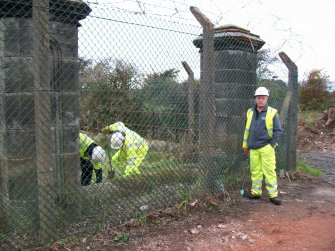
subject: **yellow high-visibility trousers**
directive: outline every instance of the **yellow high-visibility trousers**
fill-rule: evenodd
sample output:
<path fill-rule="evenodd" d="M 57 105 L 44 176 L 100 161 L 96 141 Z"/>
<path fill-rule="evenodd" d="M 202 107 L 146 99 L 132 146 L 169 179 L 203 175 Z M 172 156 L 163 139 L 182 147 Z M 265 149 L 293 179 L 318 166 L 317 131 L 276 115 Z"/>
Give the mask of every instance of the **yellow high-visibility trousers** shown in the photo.
<path fill-rule="evenodd" d="M 274 198 L 278 196 L 277 184 L 276 165 L 275 151 L 273 147 L 269 144 L 265 146 L 256 150 L 250 149 L 250 167 L 252 184 L 251 193 L 253 195 L 257 195 L 262 196 L 262 185 L 263 175 L 265 178 L 266 188 L 268 192 L 269 198 Z"/>

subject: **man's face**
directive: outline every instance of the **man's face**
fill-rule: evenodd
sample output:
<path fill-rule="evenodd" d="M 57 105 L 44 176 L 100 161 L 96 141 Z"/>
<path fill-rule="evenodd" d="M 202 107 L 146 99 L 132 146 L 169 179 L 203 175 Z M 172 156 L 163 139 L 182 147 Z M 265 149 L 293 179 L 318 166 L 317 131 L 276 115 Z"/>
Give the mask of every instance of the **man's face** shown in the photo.
<path fill-rule="evenodd" d="M 259 95 L 261 96 L 256 96 L 256 103 L 257 107 L 262 108 L 265 106 L 268 100 L 268 96 L 264 95 Z"/>

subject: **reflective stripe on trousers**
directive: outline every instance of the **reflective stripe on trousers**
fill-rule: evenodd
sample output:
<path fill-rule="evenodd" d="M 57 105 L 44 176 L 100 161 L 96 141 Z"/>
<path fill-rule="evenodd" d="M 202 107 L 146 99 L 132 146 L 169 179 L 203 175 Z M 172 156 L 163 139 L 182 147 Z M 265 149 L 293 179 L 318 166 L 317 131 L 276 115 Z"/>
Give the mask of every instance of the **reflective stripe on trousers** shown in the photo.
<path fill-rule="evenodd" d="M 251 149 L 250 152 L 250 169 L 251 173 L 252 185 L 251 193 L 254 195 L 261 195 L 262 191 L 261 187 L 262 185 L 263 175 L 265 178 L 266 188 L 268 192 L 270 199 L 278 196 L 277 184 L 276 167 L 275 151 L 273 147 L 269 144 L 257 150 Z"/>

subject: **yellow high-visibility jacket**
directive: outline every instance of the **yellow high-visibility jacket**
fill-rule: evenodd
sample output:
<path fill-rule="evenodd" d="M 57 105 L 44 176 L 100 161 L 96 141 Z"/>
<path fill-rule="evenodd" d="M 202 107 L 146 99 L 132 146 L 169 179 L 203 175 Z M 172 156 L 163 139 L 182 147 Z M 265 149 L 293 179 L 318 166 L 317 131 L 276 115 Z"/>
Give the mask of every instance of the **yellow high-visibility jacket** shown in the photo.
<path fill-rule="evenodd" d="M 265 121 L 265 123 L 267 131 L 270 137 L 271 139 L 273 135 L 273 120 L 277 113 L 278 112 L 277 109 L 268 106 Z M 245 129 L 244 134 L 243 143 L 242 147 L 244 148 L 248 148 L 248 143 L 249 131 L 253 116 L 253 108 L 250 108 L 247 112 L 247 120 Z"/>
<path fill-rule="evenodd" d="M 87 156 L 87 154 L 85 154 L 89 146 L 93 143 L 95 143 L 92 139 L 83 133 L 80 132 L 79 135 L 79 147 L 80 157 L 85 159 L 88 160 L 90 159 L 90 156 Z M 97 170 L 101 169 L 102 167 L 102 163 L 100 162 L 92 162 L 93 164 L 93 168 Z"/>
<path fill-rule="evenodd" d="M 125 176 L 133 174 L 140 173 L 139 168 L 142 161 L 145 157 L 149 148 L 149 146 L 145 139 L 135 132 L 129 129 L 121 122 L 117 122 L 106 127 L 110 132 L 118 131 L 124 134 L 125 138 L 122 146 L 112 158 L 113 163 L 117 163 L 118 166 L 122 168 L 123 175 Z"/>

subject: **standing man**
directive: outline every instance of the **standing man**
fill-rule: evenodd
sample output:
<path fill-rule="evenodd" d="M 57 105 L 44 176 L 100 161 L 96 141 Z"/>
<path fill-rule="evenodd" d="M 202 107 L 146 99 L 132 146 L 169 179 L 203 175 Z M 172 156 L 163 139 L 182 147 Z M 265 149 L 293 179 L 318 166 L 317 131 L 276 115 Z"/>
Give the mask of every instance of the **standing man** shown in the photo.
<path fill-rule="evenodd" d="M 267 102 L 269 97 L 269 91 L 264 87 L 258 87 L 255 92 L 255 99 L 256 103 L 255 107 L 248 110 L 247 113 L 247 119 L 243 142 L 243 151 L 246 155 L 250 153 L 250 167 L 252 184 L 251 193 L 246 196 L 250 199 L 260 199 L 262 194 L 262 187 L 263 175 L 265 178 L 266 188 L 271 202 L 276 205 L 281 205 L 281 201 L 278 197 L 276 167 L 275 148 L 281 134 L 281 127 L 278 115 L 277 110 L 269 106 Z"/>
<path fill-rule="evenodd" d="M 140 135 L 133 131 L 129 129 L 122 122 L 118 122 L 108 126 L 102 130 L 104 134 L 108 132 L 112 133 L 111 140 L 111 147 L 118 150 L 116 154 L 112 158 L 112 164 L 114 173 L 116 177 L 136 175 L 136 174 L 140 174 L 140 166 L 146 155 L 148 151 L 149 147 L 147 142 Z"/>
<path fill-rule="evenodd" d="M 89 137 L 85 134 L 80 132 L 79 137 L 80 164 L 82 172 L 81 177 L 81 185 L 84 186 L 90 185 L 91 179 L 92 179 L 93 171 L 94 169 L 96 176 L 96 183 L 102 183 L 102 173 L 103 175 L 102 167 L 102 163 L 105 158 L 105 151 L 99 146 Z"/>

